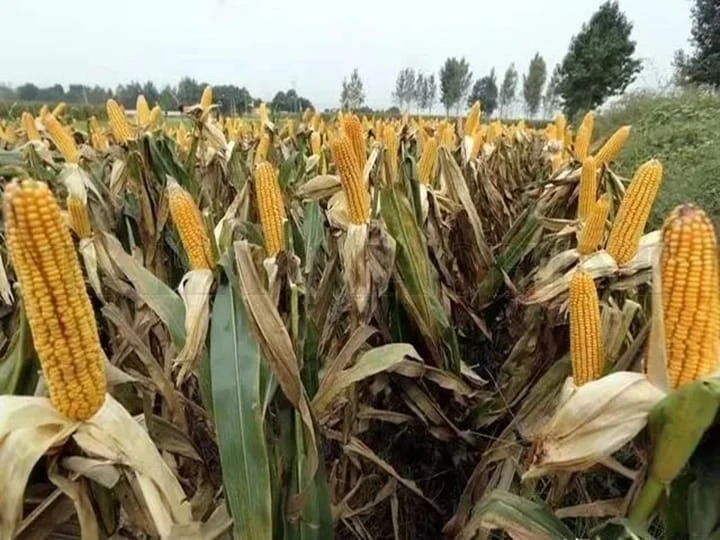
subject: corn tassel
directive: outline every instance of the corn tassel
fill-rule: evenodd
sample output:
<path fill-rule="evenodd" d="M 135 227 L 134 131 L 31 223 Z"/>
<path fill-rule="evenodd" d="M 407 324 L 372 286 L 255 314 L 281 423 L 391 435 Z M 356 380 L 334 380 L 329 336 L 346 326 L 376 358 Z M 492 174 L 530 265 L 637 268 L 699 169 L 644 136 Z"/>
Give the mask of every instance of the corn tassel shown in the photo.
<path fill-rule="evenodd" d="M 35 125 L 35 121 L 32 114 L 26 111 L 22 113 L 21 122 L 22 126 L 26 133 L 26 136 L 29 141 L 40 141 L 40 136 Z"/>
<path fill-rule="evenodd" d="M 109 99 L 106 104 L 106 109 L 108 117 L 110 128 L 116 143 L 121 144 L 126 143 L 132 139 L 132 133 L 126 117 L 125 113 L 118 103 L 114 99 Z"/>
<path fill-rule="evenodd" d="M 206 86 L 203 91 L 201 97 L 200 103 L 201 107 L 204 111 L 208 110 L 212 105 L 213 101 L 213 94 L 211 86 Z"/>
<path fill-rule="evenodd" d="M 369 195 L 365 187 L 362 175 L 362 167 L 358 160 L 350 140 L 345 134 L 330 142 L 331 152 L 339 174 L 342 186 L 346 196 L 349 214 L 351 223 L 360 225 L 368 222 L 369 216 Z"/>
<path fill-rule="evenodd" d="M 418 170 L 419 182 L 422 184 L 429 185 L 432 181 L 434 177 L 434 171 L 437 158 L 438 148 L 437 141 L 434 137 L 428 138 L 428 140 L 418 163 Z"/>
<path fill-rule="evenodd" d="M 320 157 L 321 149 L 321 137 L 320 133 L 316 132 L 312 132 L 310 139 L 311 145 L 312 154 Z"/>
<path fill-rule="evenodd" d="M 209 240 L 201 212 L 190 194 L 175 181 L 169 181 L 167 187 L 169 208 L 172 219 L 178 232 L 189 261 L 191 269 L 208 269 L 212 267 L 213 258 Z"/>
<path fill-rule="evenodd" d="M 631 260 L 638 251 L 639 243 L 643 233 L 662 179 L 663 169 L 659 161 L 651 160 L 640 166 L 637 170 L 623 198 L 610 234 L 606 249 L 619 265 L 623 265 Z"/>
<path fill-rule="evenodd" d="M 594 115 L 592 112 L 588 112 L 584 117 L 582 122 L 578 130 L 574 145 L 575 155 L 576 159 L 582 161 L 587 157 L 593 130 L 594 122 Z"/>
<path fill-rule="evenodd" d="M 6 188 L 3 206 L 7 245 L 19 283 L 34 344 L 48 388 L 52 406 L 71 420 L 82 421 L 94 415 L 104 403 L 106 390 L 103 354 L 99 340 L 93 309 L 87 294 L 81 268 L 68 230 L 63 222 L 59 206 L 45 183 L 26 180 L 21 183 L 14 181 Z"/>
<path fill-rule="evenodd" d="M 385 127 L 384 134 L 384 138 L 386 163 L 390 172 L 391 181 L 393 181 L 397 178 L 398 172 L 398 154 L 399 146 L 397 134 L 393 126 L 389 125 Z"/>
<path fill-rule="evenodd" d="M 358 163 L 363 167 L 365 163 L 367 155 L 365 138 L 361 122 L 356 115 L 345 115 L 342 120 L 341 125 L 342 131 L 349 140 Z M 385 134 L 383 130 L 383 136 Z"/>
<path fill-rule="evenodd" d="M 64 128 L 53 114 L 47 114 L 45 120 L 45 127 L 50 137 L 60 153 L 68 163 L 78 163 L 79 159 L 79 152 L 76 144 L 72 136 L 66 132 Z"/>
<path fill-rule="evenodd" d="M 480 101 L 475 101 L 470 110 L 466 119 L 463 133 L 467 136 L 472 136 L 477 128 L 479 123 L 480 107 Z"/>
<path fill-rule="evenodd" d="M 581 256 L 589 255 L 595 252 L 597 248 L 601 243 L 604 235 L 605 225 L 608 215 L 610 207 L 610 201 L 609 197 L 606 193 L 595 203 L 587 218 L 586 222 L 582 226 L 582 230 L 578 244 L 578 251 Z"/>
<path fill-rule="evenodd" d="M 267 256 L 274 257 L 284 248 L 284 223 L 285 215 L 282 194 L 276 172 L 270 163 L 264 162 L 257 166 L 255 172 L 255 188 L 261 224 Z"/>
<path fill-rule="evenodd" d="M 591 155 L 583 161 L 579 185 L 578 206 L 577 215 L 578 219 L 583 220 L 587 219 L 595 203 L 597 191 L 597 167 L 594 159 Z"/>
<path fill-rule="evenodd" d="M 136 103 L 136 119 L 138 125 L 144 127 L 150 125 L 150 110 L 147 101 L 141 93 L 137 98 Z"/>
<path fill-rule="evenodd" d="M 586 272 L 579 271 L 574 274 L 570 284 L 569 297 L 570 339 L 572 371 L 574 383 L 579 386 L 601 377 L 604 354 L 602 347 L 599 303 L 597 292 L 593 278 Z"/>
<path fill-rule="evenodd" d="M 629 136 L 630 132 L 630 126 L 623 126 L 616 131 L 600 149 L 597 153 L 595 157 L 598 166 L 608 163 L 614 160 L 623 147 Z"/>
<path fill-rule="evenodd" d="M 664 326 L 669 384 L 674 388 L 708 375 L 718 368 L 718 347 L 720 343 L 720 286 L 718 280 L 718 253 L 716 236 L 712 222 L 702 210 L 692 205 L 681 205 L 673 211 L 663 226 L 663 245 L 661 255 L 661 276 Z"/>
<path fill-rule="evenodd" d="M 78 196 L 70 194 L 67 198 L 66 202 L 69 218 L 69 223 L 71 228 L 80 239 L 92 237 L 92 230 L 86 205 Z"/>

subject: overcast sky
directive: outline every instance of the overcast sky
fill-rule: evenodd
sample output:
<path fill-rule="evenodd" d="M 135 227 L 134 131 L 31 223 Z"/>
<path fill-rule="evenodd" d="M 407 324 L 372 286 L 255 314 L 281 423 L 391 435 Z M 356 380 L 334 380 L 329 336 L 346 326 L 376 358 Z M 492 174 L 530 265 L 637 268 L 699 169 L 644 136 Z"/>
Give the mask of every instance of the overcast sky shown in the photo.
<path fill-rule="evenodd" d="M 185 74 L 210 83 L 232 83 L 247 87 L 251 94 L 269 100 L 276 90 L 293 87 L 321 108 L 337 105 L 342 78 L 357 66 L 365 85 L 368 106 L 388 107 L 397 73 L 404 65 L 435 74 L 447 56 L 466 56 L 475 77 L 486 74 L 494 65 L 500 73 L 513 61 L 523 73 L 532 55 L 538 50 L 550 66 L 562 59 L 570 39 L 601 4 L 600 0 L 375 0 L 317 0 L 261 2 L 254 0 L 49 0 L 0 0 L 0 81 L 18 85 L 29 80 L 39 85 L 82 83 L 113 87 L 128 80 L 153 80 L 156 84 L 175 83 Z M 634 24 L 633 37 L 646 67 L 637 84 L 643 86 L 656 86 L 670 78 L 673 50 L 687 46 L 690 30 L 690 0 L 620 0 L 620 7 Z"/>

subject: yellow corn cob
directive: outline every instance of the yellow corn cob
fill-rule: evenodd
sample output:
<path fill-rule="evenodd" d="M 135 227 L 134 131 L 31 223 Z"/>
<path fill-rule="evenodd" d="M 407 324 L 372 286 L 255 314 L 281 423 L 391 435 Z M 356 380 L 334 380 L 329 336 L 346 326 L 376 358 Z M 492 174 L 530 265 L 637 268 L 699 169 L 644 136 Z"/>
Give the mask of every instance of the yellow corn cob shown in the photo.
<path fill-rule="evenodd" d="M 662 179 L 663 169 L 659 161 L 651 160 L 640 166 L 637 170 L 622 200 L 609 237 L 606 250 L 621 265 L 631 260 L 637 252 L 641 238 Z"/>
<path fill-rule="evenodd" d="M 149 123 L 150 127 L 155 128 L 160 125 L 162 115 L 162 111 L 159 105 L 155 105 L 151 111 L 150 110 L 150 114 Z"/>
<path fill-rule="evenodd" d="M 149 106 L 144 96 L 141 94 L 137 96 L 136 105 L 136 121 L 139 126 L 147 126 L 150 122 L 150 111 Z"/>
<path fill-rule="evenodd" d="M 314 113 L 311 122 L 311 127 L 316 131 L 323 133 L 323 129 L 320 129 L 322 119 L 318 113 Z M 324 128 L 324 121 L 323 123 L 322 122 Z"/>
<path fill-rule="evenodd" d="M 390 171 L 391 180 L 397 179 L 398 169 L 398 152 L 399 146 L 397 134 L 393 126 L 389 125 L 385 127 L 384 134 L 384 143 L 386 150 L 385 156 L 387 165 Z"/>
<path fill-rule="evenodd" d="M 59 102 L 53 110 L 52 113 L 56 118 L 62 116 L 65 111 L 66 107 L 66 103 L 62 102 Z"/>
<path fill-rule="evenodd" d="M 467 136 L 471 136 L 475 131 L 479 123 L 480 105 L 480 101 L 475 101 L 470 110 L 466 119 L 463 133 Z"/>
<path fill-rule="evenodd" d="M 473 142 L 470 155 L 471 159 L 476 159 L 478 156 L 482 147 L 483 142 L 483 138 L 481 130 L 477 129 L 473 135 Z"/>
<path fill-rule="evenodd" d="M 629 137 L 630 131 L 630 126 L 623 126 L 616 131 L 600 149 L 597 153 L 595 157 L 598 166 L 613 161 L 620 151 Z"/>
<path fill-rule="evenodd" d="M 492 143 L 496 141 L 501 136 L 502 132 L 502 126 L 499 122 L 495 121 L 490 124 L 487 129 L 487 133 L 486 138 L 488 143 Z"/>
<path fill-rule="evenodd" d="M 350 140 L 345 134 L 330 142 L 331 152 L 339 174 L 342 186 L 346 196 L 349 215 L 352 224 L 362 224 L 367 223 L 369 216 L 369 195 L 365 187 L 362 175 L 362 167 L 358 161 Z"/>
<path fill-rule="evenodd" d="M 257 164 L 267 160 L 267 157 L 270 145 L 270 136 L 265 132 L 259 140 L 255 155 L 255 164 Z"/>
<path fill-rule="evenodd" d="M 361 167 L 364 166 L 366 159 L 366 145 L 365 138 L 361 122 L 356 115 L 348 114 L 343 117 L 341 124 L 342 131 L 348 138 L 351 144 L 357 160 Z"/>
<path fill-rule="evenodd" d="M 67 206 L 70 228 L 76 233 L 79 238 L 88 238 L 92 236 L 92 230 L 86 205 L 80 198 L 75 195 L 69 195 L 66 202 Z"/>
<path fill-rule="evenodd" d="M 125 113 L 117 102 L 113 99 L 109 99 L 106 104 L 106 108 L 111 131 L 117 144 L 126 143 L 132 138 L 132 133 L 126 117 Z"/>
<path fill-rule="evenodd" d="M 35 125 L 35 121 L 31 113 L 27 112 L 28 111 L 22 113 L 21 122 L 22 126 L 26 133 L 27 139 L 30 141 L 36 141 L 40 140 L 40 136 Z"/>
<path fill-rule="evenodd" d="M 302 118 L 302 122 L 307 125 L 311 120 L 313 115 L 313 113 L 312 109 L 308 108 L 306 108 L 303 113 Z"/>
<path fill-rule="evenodd" d="M 90 141 L 93 148 L 98 151 L 103 151 L 107 149 L 109 145 L 107 138 L 102 130 L 99 125 L 96 118 L 94 116 L 89 119 Z"/>
<path fill-rule="evenodd" d="M 556 139 L 562 142 L 566 141 L 565 140 L 567 123 L 566 118 L 562 112 L 556 115 L 554 122 L 555 125 Z"/>
<path fill-rule="evenodd" d="M 284 234 L 283 223 L 285 216 L 282 194 L 278 181 L 277 175 L 271 164 L 266 162 L 258 164 L 255 171 L 255 188 L 260 218 L 267 256 L 274 257 L 284 248 Z"/>
<path fill-rule="evenodd" d="M 597 188 L 597 167 L 594 159 L 591 155 L 583 161 L 579 185 L 578 208 L 577 213 L 578 219 L 585 220 L 588 216 L 595 203 Z"/>
<path fill-rule="evenodd" d="M 77 163 L 79 159 L 79 154 L 77 146 L 72 136 L 66 132 L 64 128 L 52 113 L 46 115 L 44 125 L 52 141 L 68 163 Z"/>
<path fill-rule="evenodd" d="M 212 254 L 209 239 L 201 213 L 192 196 L 175 181 L 170 181 L 167 186 L 169 208 L 172 219 L 178 232 L 192 269 L 207 269 L 212 267 Z"/>
<path fill-rule="evenodd" d="M 80 421 L 92 417 L 104 403 L 106 390 L 103 355 L 99 340 L 93 309 L 87 294 L 81 268 L 68 230 L 64 224 L 58 204 L 45 183 L 25 179 L 21 184 L 14 180 L 5 189 L 3 211 L 8 250 L 18 279 L 34 344 L 49 391 L 50 400 L 54 408 L 70 419 Z"/>
<path fill-rule="evenodd" d="M 454 130 L 453 126 L 449 125 L 445 125 L 442 129 L 439 144 L 444 147 L 450 150 L 454 150 L 456 139 Z"/>
<path fill-rule="evenodd" d="M 587 272 L 579 271 L 573 275 L 570 286 L 569 295 L 570 342 L 573 379 L 576 387 L 601 377 L 604 356 L 601 339 L 601 329 L 599 304 L 597 292 L 593 278 Z"/>
<path fill-rule="evenodd" d="M 50 112 L 48 106 L 45 104 L 43 104 L 39 112 L 38 116 L 43 124 L 44 122 L 45 116 Z"/>
<path fill-rule="evenodd" d="M 595 203 L 582 227 L 582 231 L 578 243 L 578 251 L 580 255 L 588 255 L 594 253 L 599 245 L 601 244 L 610 207 L 610 200 L 608 194 L 605 194 Z"/>
<path fill-rule="evenodd" d="M 415 132 L 416 133 L 415 137 L 417 146 L 417 150 L 420 155 L 423 152 L 427 143 L 429 137 L 425 129 L 422 125 L 418 125 Z"/>
<path fill-rule="evenodd" d="M 269 122 L 269 118 L 266 105 L 263 101 L 259 107 L 259 114 L 260 124 L 261 130 Z"/>
<path fill-rule="evenodd" d="M 321 135 L 317 132 L 312 132 L 311 137 L 311 148 L 313 154 L 319 156 L 321 151 Z"/>
<path fill-rule="evenodd" d="M 419 182 L 426 185 L 430 184 L 433 181 L 435 164 L 437 157 L 437 147 L 438 149 L 437 141 L 433 136 L 427 140 L 425 148 L 418 163 L 418 168 Z"/>
<path fill-rule="evenodd" d="M 574 145 L 575 155 L 578 160 L 584 160 L 587 156 L 592 135 L 594 123 L 594 112 L 588 112 L 584 117 L 582 122 L 578 130 Z"/>
<path fill-rule="evenodd" d="M 715 231 L 712 222 L 702 210 L 692 205 L 681 205 L 672 212 L 663 226 L 663 245 L 661 255 L 661 276 L 664 328 L 669 381 L 672 388 L 707 376 L 718 368 L 718 347 L 720 343 L 720 287 L 718 281 L 718 254 Z"/>
<path fill-rule="evenodd" d="M 212 106 L 213 100 L 213 96 L 212 87 L 208 85 L 204 89 L 201 96 L 200 104 L 203 110 L 208 110 Z"/>

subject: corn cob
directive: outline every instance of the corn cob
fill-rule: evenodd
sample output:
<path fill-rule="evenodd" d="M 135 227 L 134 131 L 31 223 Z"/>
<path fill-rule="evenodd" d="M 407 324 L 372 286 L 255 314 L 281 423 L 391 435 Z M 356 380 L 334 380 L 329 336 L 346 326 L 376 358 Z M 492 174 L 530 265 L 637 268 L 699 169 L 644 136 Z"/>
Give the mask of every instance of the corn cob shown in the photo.
<path fill-rule="evenodd" d="M 472 136 L 476 129 L 479 123 L 480 105 L 480 101 L 475 101 L 470 110 L 466 119 L 463 133 L 467 136 Z"/>
<path fill-rule="evenodd" d="M 353 151 L 360 166 L 363 167 L 366 160 L 366 144 L 363 129 L 360 121 L 356 115 L 345 115 L 342 120 L 341 125 L 342 131 L 351 143 Z M 383 130 L 383 136 L 386 134 Z"/>
<path fill-rule="evenodd" d="M 107 138 L 102 130 L 99 125 L 96 118 L 93 115 L 89 120 L 90 141 L 93 148 L 98 151 L 103 151 L 107 149 L 109 145 Z"/>
<path fill-rule="evenodd" d="M 595 157 L 598 166 L 613 161 L 624 145 L 628 138 L 630 133 L 630 126 L 623 126 L 616 131 L 600 149 L 597 153 Z"/>
<path fill-rule="evenodd" d="M 29 141 L 36 141 L 40 140 L 40 136 L 35 125 L 35 121 L 31 113 L 26 111 L 22 113 L 21 122 L 22 126 L 26 133 L 26 136 Z"/>
<path fill-rule="evenodd" d="M 282 194 L 278 181 L 277 175 L 272 165 L 267 162 L 258 164 L 255 171 L 255 189 L 266 251 L 268 257 L 275 257 L 284 247 L 284 234 L 283 223 L 285 216 Z"/>
<path fill-rule="evenodd" d="M 562 142 L 566 141 L 565 140 L 567 123 L 566 118 L 562 112 L 556 115 L 554 122 L 556 130 L 556 139 Z"/>
<path fill-rule="evenodd" d="M 254 160 L 256 165 L 257 164 L 267 160 L 268 153 L 270 145 L 270 139 L 268 134 L 264 133 L 260 139 L 256 151 Z"/>
<path fill-rule="evenodd" d="M 77 146 L 72 136 L 66 132 L 64 128 L 52 113 L 46 115 L 44 125 L 52 141 L 68 163 L 77 163 L 79 159 L 79 154 Z"/>
<path fill-rule="evenodd" d="M 386 151 L 385 153 L 387 165 L 390 171 L 391 181 L 397 177 L 398 171 L 398 155 L 399 145 L 396 131 L 393 126 L 389 125 L 385 127 L 384 134 L 384 143 Z"/>
<path fill-rule="evenodd" d="M 203 110 L 208 110 L 212 106 L 213 100 L 213 96 L 212 87 L 208 85 L 204 89 L 201 96 L 200 104 Z"/>
<path fill-rule="evenodd" d="M 473 135 L 473 140 L 470 155 L 471 159 L 475 159 L 478 157 L 483 144 L 483 138 L 481 130 L 477 129 Z"/>
<path fill-rule="evenodd" d="M 62 102 L 59 102 L 53 110 L 52 113 L 56 118 L 62 116 L 65 111 L 66 107 L 66 103 Z"/>
<path fill-rule="evenodd" d="M 306 125 L 311 121 L 313 114 L 313 113 L 312 109 L 308 108 L 306 108 L 303 113 L 302 118 L 302 123 L 306 124 Z"/>
<path fill-rule="evenodd" d="M 597 167 L 594 159 L 591 155 L 583 161 L 579 185 L 578 205 L 577 216 L 579 220 L 586 220 L 595 203 L 597 188 Z"/>
<path fill-rule="evenodd" d="M 191 269 L 208 269 L 212 267 L 212 254 L 209 239 L 201 213 L 192 196 L 175 181 L 169 181 L 167 187 L 169 208 L 172 219 L 178 232 L 184 248 L 187 254 Z"/>
<path fill-rule="evenodd" d="M 582 226 L 582 230 L 578 244 L 578 251 L 580 255 L 588 255 L 594 253 L 602 241 L 606 222 L 610 207 L 610 201 L 609 197 L 606 193 L 594 204 L 592 209 L 588 215 L 586 221 Z"/>
<path fill-rule="evenodd" d="M 487 129 L 487 133 L 486 138 L 488 143 L 494 143 L 497 139 L 501 137 L 502 131 L 502 127 L 499 122 L 495 121 L 490 124 Z"/>
<path fill-rule="evenodd" d="M 625 264 L 633 258 L 638 251 L 640 239 L 643 233 L 662 179 L 663 169 L 659 161 L 651 160 L 640 166 L 637 170 L 622 200 L 609 237 L 606 249 L 619 265 Z"/>
<path fill-rule="evenodd" d="M 317 132 L 312 132 L 310 139 L 311 144 L 311 148 L 313 155 L 319 156 L 321 151 L 321 135 Z"/>
<path fill-rule="evenodd" d="M 161 121 L 162 111 L 159 105 L 155 105 L 150 112 L 149 123 L 150 127 L 155 128 L 159 126 Z"/>
<path fill-rule="evenodd" d="M 46 116 L 50 111 L 49 110 L 48 106 L 45 104 L 43 104 L 39 112 L 38 116 L 43 123 Z"/>
<path fill-rule="evenodd" d="M 26 180 L 21 183 L 14 181 L 6 187 L 3 208 L 7 245 L 19 283 L 34 344 L 49 391 L 51 404 L 61 413 L 72 420 L 80 421 L 92 417 L 104 403 L 106 388 L 102 350 L 100 344 L 93 309 L 87 294 L 81 268 L 69 233 L 63 222 L 59 206 L 45 183 Z"/>
<path fill-rule="evenodd" d="M 109 99 L 106 104 L 106 107 L 110 128 L 116 143 L 121 144 L 127 143 L 132 137 L 132 133 L 129 125 L 127 121 L 125 113 L 118 103 L 114 99 Z"/>
<path fill-rule="evenodd" d="M 72 194 L 68 196 L 66 201 L 69 219 L 69 223 L 71 228 L 79 238 L 88 238 L 92 236 L 92 231 L 89 217 L 86 205 L 78 196 Z"/>
<path fill-rule="evenodd" d="M 446 125 L 441 128 L 440 145 L 452 151 L 455 146 L 455 133 L 453 127 L 450 125 Z"/>
<path fill-rule="evenodd" d="M 369 218 L 369 195 L 366 190 L 362 175 L 362 167 L 358 161 L 350 140 L 345 134 L 330 142 L 331 152 L 339 174 L 342 186 L 346 196 L 351 224 L 366 224 Z"/>
<path fill-rule="evenodd" d="M 588 112 L 584 117 L 577 134 L 575 141 L 574 147 L 576 158 L 579 160 L 584 160 L 587 156 L 592 135 L 594 123 L 594 115 L 592 112 Z"/>
<path fill-rule="evenodd" d="M 663 245 L 661 255 L 661 276 L 664 328 L 669 381 L 672 388 L 707 376 L 718 368 L 718 347 L 720 343 L 720 286 L 718 282 L 718 254 L 715 231 L 712 222 L 702 210 L 692 205 L 681 205 L 672 212 L 663 226 Z"/>
<path fill-rule="evenodd" d="M 427 142 L 424 150 L 418 163 L 418 168 L 419 182 L 423 184 L 428 185 L 433 181 L 435 164 L 437 157 L 437 147 L 438 149 L 437 141 L 434 137 L 430 137 Z"/>
<path fill-rule="evenodd" d="M 144 96 L 141 94 L 137 96 L 136 105 L 136 118 L 138 126 L 145 126 L 149 125 L 150 121 L 150 111 L 149 106 Z"/>
<path fill-rule="evenodd" d="M 260 128 L 263 129 L 269 122 L 269 117 L 266 104 L 263 101 L 259 106 L 259 110 Z"/>
<path fill-rule="evenodd" d="M 601 376 L 604 355 L 602 347 L 599 303 L 597 292 L 593 278 L 587 272 L 579 271 L 574 274 L 570 285 L 569 298 L 570 337 L 572 372 L 575 385 L 580 386 Z"/>

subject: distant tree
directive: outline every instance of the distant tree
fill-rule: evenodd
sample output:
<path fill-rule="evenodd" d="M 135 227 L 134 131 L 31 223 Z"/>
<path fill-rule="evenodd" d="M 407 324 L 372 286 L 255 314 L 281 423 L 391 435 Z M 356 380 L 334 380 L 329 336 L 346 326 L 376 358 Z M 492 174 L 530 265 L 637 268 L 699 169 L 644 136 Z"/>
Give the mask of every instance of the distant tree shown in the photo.
<path fill-rule="evenodd" d="M 39 88 L 35 85 L 31 83 L 25 83 L 17 88 L 17 98 L 22 101 L 34 101 L 39 99 Z"/>
<path fill-rule="evenodd" d="M 160 95 L 160 93 L 155 85 L 152 81 L 146 81 L 142 87 L 142 93 L 147 101 L 151 107 L 158 103 Z"/>
<path fill-rule="evenodd" d="M 393 116 L 398 116 L 402 113 L 401 112 L 400 108 L 396 106 L 392 106 L 385 111 L 386 115 Z"/>
<path fill-rule="evenodd" d="M 689 55 L 679 50 L 675 57 L 675 65 L 681 82 L 710 85 L 716 87 L 720 87 L 720 0 L 694 0 L 694 5 L 692 9 L 692 16 L 691 41 L 694 51 Z"/>
<path fill-rule="evenodd" d="M 399 73 L 396 82 L 395 89 L 393 93 L 393 97 L 395 101 L 402 108 L 408 111 L 411 105 L 415 100 L 416 94 L 416 78 L 414 70 L 411 68 L 403 68 Z"/>
<path fill-rule="evenodd" d="M 431 74 L 426 80 L 428 111 L 430 113 L 432 113 L 432 109 L 436 101 L 437 97 L 437 87 L 436 80 L 434 74 Z"/>
<path fill-rule="evenodd" d="M 470 106 L 476 101 L 480 101 L 482 108 L 487 116 L 492 116 L 493 112 L 497 109 L 498 103 L 498 90 L 496 76 L 494 68 L 492 68 L 490 74 L 481 78 L 476 81 L 468 98 L 468 105 Z"/>
<path fill-rule="evenodd" d="M 143 93 L 143 87 L 139 82 L 133 81 L 125 85 L 119 85 L 115 92 L 115 98 L 121 105 L 127 109 L 135 109 L 138 96 Z"/>
<path fill-rule="evenodd" d="M 160 107 L 164 110 L 171 110 L 176 109 L 179 105 L 179 101 L 177 95 L 177 90 L 170 85 L 165 85 L 160 93 L 158 100 Z"/>
<path fill-rule="evenodd" d="M 281 91 L 277 92 L 271 103 L 272 108 L 277 111 L 290 112 L 299 112 L 307 108 L 313 108 L 312 104 L 308 99 L 298 95 L 294 89 L 291 89 L 286 92 Z"/>
<path fill-rule="evenodd" d="M 194 78 L 184 77 L 179 81 L 176 93 L 177 98 L 182 105 L 192 105 L 198 103 L 200 100 L 204 86 L 198 83 Z"/>
<path fill-rule="evenodd" d="M 39 90 L 38 100 L 44 101 L 53 103 L 65 100 L 65 92 L 63 86 L 57 83 L 49 87 L 43 88 Z"/>
<path fill-rule="evenodd" d="M 449 115 L 450 107 L 456 106 L 456 114 L 459 114 L 459 110 L 463 99 L 467 94 L 472 80 L 472 74 L 469 69 L 469 65 L 464 57 L 459 60 L 452 56 L 446 60 L 440 71 L 440 80 L 441 100 L 446 110 L 446 115 Z"/>
<path fill-rule="evenodd" d="M 9 101 L 15 99 L 15 92 L 11 86 L 6 84 L 0 84 L 0 100 Z"/>
<path fill-rule="evenodd" d="M 560 106 L 560 97 L 558 91 L 558 86 L 560 82 L 560 65 L 556 63 L 550 79 L 546 87 L 545 93 L 543 97 L 543 110 L 545 117 L 549 118 Z"/>
<path fill-rule="evenodd" d="M 592 109 L 600 105 L 608 98 L 623 92 L 641 70 L 641 62 L 634 57 L 636 42 L 630 39 L 633 25 L 620 10 L 617 0 L 607 0 L 592 16 L 589 22 L 583 25 L 581 31 L 572 38 L 568 51 L 561 64 L 558 91 L 562 98 L 564 111 L 570 118 L 580 111 Z"/>
<path fill-rule="evenodd" d="M 357 109 L 363 105 L 365 101 L 365 96 L 363 88 L 363 83 L 359 75 L 357 67 L 351 73 L 349 81 L 347 78 L 343 79 L 341 95 L 341 108 L 350 110 Z"/>
<path fill-rule="evenodd" d="M 501 116 L 507 115 L 507 108 L 514 103 L 518 79 L 518 73 L 513 62 L 506 70 L 500 90 L 499 97 Z"/>
<path fill-rule="evenodd" d="M 530 62 L 528 69 L 527 74 L 523 76 L 523 96 L 525 103 L 526 112 L 530 117 L 534 117 L 539 110 L 543 87 L 547 76 L 546 63 L 539 53 L 536 53 Z"/>
<path fill-rule="evenodd" d="M 243 114 L 249 110 L 253 100 L 246 88 L 240 88 L 234 85 L 217 85 L 213 87 L 213 96 L 214 100 L 218 106 L 221 113 L 225 115 L 234 115 Z M 166 92 L 163 89 L 163 94 Z"/>

